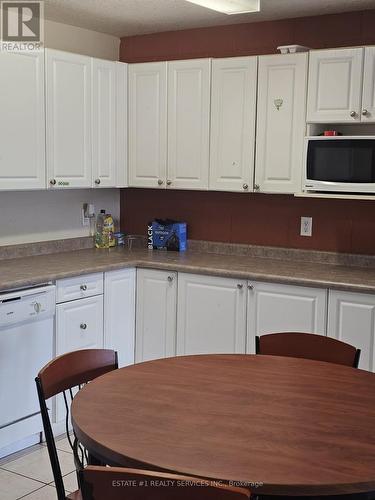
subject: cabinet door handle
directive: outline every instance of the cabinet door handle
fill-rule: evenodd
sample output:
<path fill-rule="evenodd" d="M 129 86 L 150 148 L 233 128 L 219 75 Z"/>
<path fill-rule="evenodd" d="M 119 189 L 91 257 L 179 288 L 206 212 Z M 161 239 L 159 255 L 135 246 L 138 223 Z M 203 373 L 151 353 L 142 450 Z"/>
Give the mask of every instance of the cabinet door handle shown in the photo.
<path fill-rule="evenodd" d="M 362 115 L 365 116 L 367 116 L 369 114 L 367 109 L 363 109 L 362 111 Z"/>
<path fill-rule="evenodd" d="M 95 182 L 96 185 L 100 185 L 101 181 L 100 179 L 96 179 Z"/>
<path fill-rule="evenodd" d="M 167 282 L 171 282 L 169 283 L 173 282 L 173 277 L 172 276 L 168 276 L 167 280 L 169 281 Z"/>
<path fill-rule="evenodd" d="M 87 289 L 87 285 L 84 284 L 80 286 L 80 290 L 82 291 L 86 291 Z"/>
<path fill-rule="evenodd" d="M 85 330 L 87 329 L 87 324 L 85 323 L 81 323 L 80 325 L 80 329 Z"/>
<path fill-rule="evenodd" d="M 51 179 L 50 182 L 51 187 L 52 186 L 56 185 L 56 179 Z"/>
<path fill-rule="evenodd" d="M 350 112 L 350 116 L 353 118 L 355 118 L 357 115 L 356 110 L 355 112 L 354 110 Z"/>
<path fill-rule="evenodd" d="M 239 283 L 238 282 L 237 287 L 240 291 L 241 290 L 243 289 L 243 284 Z"/>
<path fill-rule="evenodd" d="M 246 190 L 247 190 L 249 186 L 247 185 L 249 184 L 244 183 L 243 185 L 243 189 Z"/>
<path fill-rule="evenodd" d="M 157 181 L 159 186 L 163 185 L 163 181 L 164 182 L 162 179 L 158 179 L 158 181 Z"/>
<path fill-rule="evenodd" d="M 166 183 L 169 187 L 172 183 L 172 181 L 168 179 Z"/>
<path fill-rule="evenodd" d="M 257 191 L 257 193 L 260 189 L 260 185 L 256 184 L 254 186 L 254 191 Z"/>
<path fill-rule="evenodd" d="M 255 287 L 251 284 L 248 284 L 247 288 L 249 289 L 247 290 L 253 290 L 254 288 Z"/>

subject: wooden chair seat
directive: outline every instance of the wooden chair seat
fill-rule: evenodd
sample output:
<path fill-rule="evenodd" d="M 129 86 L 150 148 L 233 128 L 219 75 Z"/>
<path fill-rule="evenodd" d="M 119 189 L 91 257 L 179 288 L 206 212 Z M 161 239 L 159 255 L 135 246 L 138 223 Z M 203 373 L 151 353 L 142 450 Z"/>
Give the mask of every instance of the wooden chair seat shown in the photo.
<path fill-rule="evenodd" d="M 244 488 L 238 488 L 216 482 L 212 482 L 201 478 L 143 470 L 113 467 L 89 466 L 80 471 L 80 478 L 83 500 L 168 500 L 245 500 L 251 498 L 250 491 Z"/>
<path fill-rule="evenodd" d="M 71 493 L 67 496 L 66 497 L 67 500 L 83 500 L 82 495 L 80 490 L 76 490 L 76 491 Z"/>

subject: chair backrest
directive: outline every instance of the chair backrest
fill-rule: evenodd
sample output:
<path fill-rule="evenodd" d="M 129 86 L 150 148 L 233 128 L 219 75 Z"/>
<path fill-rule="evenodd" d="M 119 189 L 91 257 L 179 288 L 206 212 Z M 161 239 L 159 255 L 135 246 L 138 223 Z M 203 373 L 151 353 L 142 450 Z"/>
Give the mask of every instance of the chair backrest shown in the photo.
<path fill-rule="evenodd" d="M 199 478 L 151 471 L 113 467 L 89 466 L 80 471 L 81 494 L 83 500 L 102 500 L 107 498 L 113 500 L 154 500 L 244 500 L 250 498 L 250 491 L 244 488 L 239 488 L 226 485 L 217 482 Z"/>
<path fill-rule="evenodd" d="M 335 339 L 316 334 L 302 333 L 292 332 L 294 333 L 277 333 L 265 335 L 256 338 L 256 353 L 265 355 L 286 356 L 299 358 L 303 358 L 340 364 L 357 368 L 359 361 L 361 351 L 353 346 Z"/>
<path fill-rule="evenodd" d="M 46 402 L 50 398 L 62 393 L 65 404 L 65 424 L 67 437 L 74 454 L 77 467 L 82 466 L 87 456 L 84 449 L 80 446 L 75 436 L 72 441 L 70 430 L 70 405 L 76 393 L 83 385 L 99 376 L 118 368 L 117 354 L 114 350 L 94 349 L 88 349 L 68 353 L 55 358 L 42 368 L 35 379 L 37 388 L 44 430 L 56 488 L 58 500 L 65 500 L 65 491 L 50 419 Z M 78 457 L 81 452 L 81 458 Z"/>

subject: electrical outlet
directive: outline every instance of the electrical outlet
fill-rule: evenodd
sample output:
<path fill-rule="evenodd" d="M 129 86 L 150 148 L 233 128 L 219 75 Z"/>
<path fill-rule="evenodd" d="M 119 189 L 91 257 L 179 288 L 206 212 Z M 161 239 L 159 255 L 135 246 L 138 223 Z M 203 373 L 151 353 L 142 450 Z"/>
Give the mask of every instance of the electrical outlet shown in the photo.
<path fill-rule="evenodd" d="M 301 217 L 301 224 L 300 231 L 300 235 L 303 236 L 311 237 L 312 235 L 312 217 Z"/>
<path fill-rule="evenodd" d="M 84 207 L 83 206 L 81 215 L 82 217 L 82 226 L 85 227 L 89 227 L 90 225 L 90 220 L 87 216 L 87 213 Z"/>

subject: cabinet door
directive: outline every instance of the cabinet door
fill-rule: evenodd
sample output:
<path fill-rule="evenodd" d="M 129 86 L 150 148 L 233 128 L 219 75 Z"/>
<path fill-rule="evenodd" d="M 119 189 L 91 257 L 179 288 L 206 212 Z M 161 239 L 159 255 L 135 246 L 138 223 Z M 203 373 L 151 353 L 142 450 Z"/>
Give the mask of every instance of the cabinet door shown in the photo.
<path fill-rule="evenodd" d="M 361 118 L 362 122 L 375 122 L 375 47 L 366 47 L 365 50 L 364 76 L 363 81 L 363 94 L 362 103 Z"/>
<path fill-rule="evenodd" d="M 258 108 L 257 115 L 257 147 L 255 173 L 255 187 L 257 191 L 268 192 L 292 193 L 300 191 L 303 160 L 303 148 L 305 132 L 305 115 L 307 84 L 307 73 L 308 55 L 304 53 L 287 55 L 265 56 L 259 58 Z"/>
<path fill-rule="evenodd" d="M 255 137 L 256 99 L 257 77 L 257 57 L 237 57 L 233 58 L 216 59 L 212 61 L 211 130 L 210 165 L 210 180 L 209 185 L 210 189 L 230 191 L 252 191 L 253 185 Z"/>
<path fill-rule="evenodd" d="M 328 324 L 328 334 L 329 336 L 350 344 L 361 350 L 361 354 L 359 368 L 371 371 L 375 371 L 375 295 L 356 293 L 337 291 L 329 291 Z"/>
<path fill-rule="evenodd" d="M 129 186 L 144 187 L 165 188 L 166 169 L 167 139 L 167 103 L 166 99 L 167 85 L 167 66 L 165 62 L 157 62 L 153 63 L 130 64 L 128 68 L 129 78 L 129 95 L 128 99 L 129 115 Z"/>
<path fill-rule="evenodd" d="M 47 80 L 47 169 L 51 188 L 92 187 L 91 118 L 91 57 L 47 49 L 47 69 L 46 74 Z"/>
<path fill-rule="evenodd" d="M 172 188 L 183 189 L 208 189 L 209 157 L 210 72 L 210 59 L 198 59 L 168 62 L 168 152 L 167 185 Z"/>
<path fill-rule="evenodd" d="M 177 274 L 158 270 L 138 269 L 137 274 L 136 325 L 136 339 L 135 358 L 136 362 L 147 361 L 147 360 L 175 356 L 176 318 L 177 286 Z"/>
<path fill-rule="evenodd" d="M 112 271 L 105 273 L 104 286 L 104 347 L 110 349 L 116 350 L 118 354 L 119 366 L 122 367 L 134 363 L 135 335 L 135 298 L 136 274 L 135 269 L 124 269 L 117 271 Z"/>
<path fill-rule="evenodd" d="M 128 101 L 128 64 L 120 62 L 116 62 L 116 115 L 116 187 L 128 187 Z"/>
<path fill-rule="evenodd" d="M 246 333 L 246 282 L 234 279 L 179 273 L 178 289 L 177 340 L 177 355 L 184 355 L 212 353 L 245 353 Z"/>
<path fill-rule="evenodd" d="M 108 61 L 97 59 L 92 59 L 92 122 L 93 172 L 94 186 L 98 188 L 101 187 L 116 187 L 116 182 L 116 82 L 116 62 Z"/>
<path fill-rule="evenodd" d="M 331 123 L 360 122 L 363 60 L 364 52 L 363 48 L 310 51 L 309 84 L 307 118 L 307 122 L 321 122 Z"/>
<path fill-rule="evenodd" d="M 326 317 L 327 291 L 322 289 L 270 283 L 249 282 L 248 308 L 247 353 L 255 353 L 255 337 L 265 334 L 284 332 L 296 332 L 326 334 Z"/>
<path fill-rule="evenodd" d="M 18 190 L 23 189 L 41 189 L 46 187 L 45 158 L 44 76 L 44 52 L 35 51 L 19 53 L 0 51 L 0 107 L 0 189 Z"/>
<path fill-rule="evenodd" d="M 56 306 L 56 354 L 59 355 L 68 352 L 81 349 L 98 348 L 103 348 L 103 296 L 101 295 L 59 304 Z"/>

